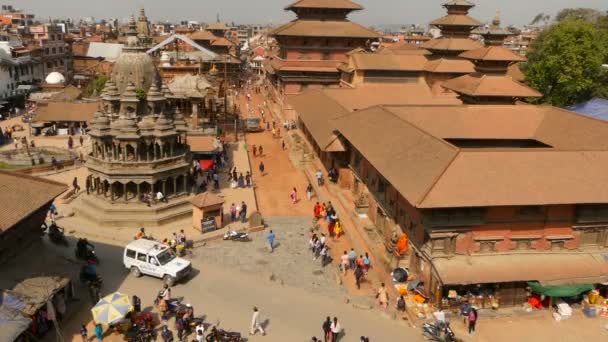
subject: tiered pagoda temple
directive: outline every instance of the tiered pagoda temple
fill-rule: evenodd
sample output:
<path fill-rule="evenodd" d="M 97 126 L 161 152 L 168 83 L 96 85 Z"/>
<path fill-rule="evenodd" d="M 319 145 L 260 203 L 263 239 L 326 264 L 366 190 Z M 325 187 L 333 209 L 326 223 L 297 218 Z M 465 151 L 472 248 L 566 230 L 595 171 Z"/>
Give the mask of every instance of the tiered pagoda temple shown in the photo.
<path fill-rule="evenodd" d="M 347 60 L 347 53 L 356 48 L 367 47 L 373 39 L 380 38 L 379 34 L 360 25 L 350 21 L 346 18 L 351 12 L 362 10 L 363 7 L 349 0 L 300 0 L 284 8 L 296 14 L 296 19 L 271 31 L 270 35 L 276 39 L 280 50 L 278 55 L 270 60 L 265 67 L 268 77 L 274 88 L 276 98 L 282 102 L 284 95 L 298 94 L 307 87 L 319 87 L 340 84 L 340 77 L 339 64 Z"/>
<path fill-rule="evenodd" d="M 466 0 L 450 0 L 442 5 L 447 11 L 447 15 L 429 23 L 441 30 L 441 36 L 425 43 L 421 46 L 433 54 L 429 57 L 429 63 L 425 66 L 426 78 L 429 85 L 434 88 L 443 81 L 456 77 L 474 72 L 474 65 L 468 60 L 458 57 L 458 55 L 466 51 L 474 50 L 482 47 L 481 43 L 470 38 L 471 32 L 482 24 L 475 19 L 468 16 L 468 12 L 476 5 Z"/>
<path fill-rule="evenodd" d="M 171 95 L 166 85 L 161 84 L 159 75 L 151 59 L 146 53 L 146 37 L 138 32 L 134 18 L 132 17 L 126 45 L 114 66 L 111 78 L 107 83 L 101 97 L 100 107 L 91 123 L 89 132 L 92 142 L 92 149 L 86 164 L 92 185 L 92 195 L 83 198 L 77 211 L 101 224 L 118 225 L 153 225 L 166 223 L 192 214 L 189 199 L 189 180 L 190 152 L 186 141 L 187 127 L 183 117 L 170 99 Z M 155 198 L 158 191 L 167 197 L 169 203 L 144 203 L 144 198 Z"/>
<path fill-rule="evenodd" d="M 461 53 L 459 57 L 472 61 L 475 66 L 475 72 L 443 82 L 442 86 L 459 94 L 464 103 L 473 104 L 513 104 L 520 99 L 533 98 L 543 96 L 539 92 L 511 78 L 508 74 L 508 69 L 512 64 L 527 61 L 524 57 L 502 46 L 504 39 L 511 34 L 507 30 L 500 28 L 500 20 L 498 14 L 487 29 L 481 29 L 474 31 L 484 38 L 485 46 L 477 49 Z"/>

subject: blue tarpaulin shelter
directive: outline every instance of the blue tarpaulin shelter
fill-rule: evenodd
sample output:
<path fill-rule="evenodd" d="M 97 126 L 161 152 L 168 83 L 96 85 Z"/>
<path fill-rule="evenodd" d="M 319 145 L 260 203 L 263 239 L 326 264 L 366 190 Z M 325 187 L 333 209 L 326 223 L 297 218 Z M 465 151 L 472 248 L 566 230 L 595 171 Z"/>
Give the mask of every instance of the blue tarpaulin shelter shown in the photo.
<path fill-rule="evenodd" d="M 22 299 L 19 295 L 11 291 L 3 291 L 0 296 L 0 341 L 13 341 L 24 331 L 29 327 L 31 320 L 22 314 L 22 310 L 26 308 L 27 304 Z"/>
<path fill-rule="evenodd" d="M 586 102 L 575 105 L 565 108 L 576 113 L 590 117 L 602 120 L 608 121 L 608 100 L 598 98 L 594 98 Z"/>

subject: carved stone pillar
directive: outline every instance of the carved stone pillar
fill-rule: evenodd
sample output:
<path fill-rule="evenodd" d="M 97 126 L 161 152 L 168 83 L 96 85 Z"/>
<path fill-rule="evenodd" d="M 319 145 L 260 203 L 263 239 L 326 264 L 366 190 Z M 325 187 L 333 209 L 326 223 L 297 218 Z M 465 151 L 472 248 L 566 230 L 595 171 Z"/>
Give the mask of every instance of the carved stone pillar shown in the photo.
<path fill-rule="evenodd" d="M 124 183 L 123 185 L 124 197 L 125 201 L 128 201 L 127 192 L 127 183 Z"/>

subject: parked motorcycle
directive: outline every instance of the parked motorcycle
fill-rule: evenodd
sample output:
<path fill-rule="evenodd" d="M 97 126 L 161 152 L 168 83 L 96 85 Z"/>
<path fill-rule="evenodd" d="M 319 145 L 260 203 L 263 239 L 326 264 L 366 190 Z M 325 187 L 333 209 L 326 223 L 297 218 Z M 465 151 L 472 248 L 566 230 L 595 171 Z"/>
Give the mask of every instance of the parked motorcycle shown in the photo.
<path fill-rule="evenodd" d="M 423 335 L 428 339 L 433 341 L 442 342 L 456 342 L 457 340 L 454 333 L 448 323 L 440 321 L 434 324 L 428 323 L 424 323 L 422 327 Z"/>
<path fill-rule="evenodd" d="M 243 232 L 229 231 L 224 234 L 223 239 L 226 240 L 236 241 L 247 242 L 251 241 L 251 239 L 248 234 L 249 233 Z"/>
<path fill-rule="evenodd" d="M 209 333 L 205 339 L 208 342 L 243 342 L 244 340 L 239 332 L 232 332 L 226 331 L 222 329 L 219 329 L 214 326 Z"/>
<path fill-rule="evenodd" d="M 62 245 L 68 248 L 69 244 L 64 234 L 64 230 L 63 228 L 58 226 L 54 223 L 52 223 L 47 230 L 47 234 L 51 242 L 58 245 Z"/>

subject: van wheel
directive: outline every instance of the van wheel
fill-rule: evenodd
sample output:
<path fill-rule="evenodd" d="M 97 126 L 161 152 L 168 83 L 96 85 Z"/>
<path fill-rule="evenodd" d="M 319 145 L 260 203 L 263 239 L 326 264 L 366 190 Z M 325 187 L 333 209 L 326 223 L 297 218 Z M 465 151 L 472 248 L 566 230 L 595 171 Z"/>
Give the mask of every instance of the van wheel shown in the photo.
<path fill-rule="evenodd" d="M 133 266 L 132 268 L 131 266 L 130 273 L 135 277 L 141 277 L 141 272 L 138 267 Z"/>
<path fill-rule="evenodd" d="M 174 285 L 175 281 L 175 278 L 169 275 L 165 275 L 163 278 L 164 284 L 165 284 L 170 287 Z"/>

